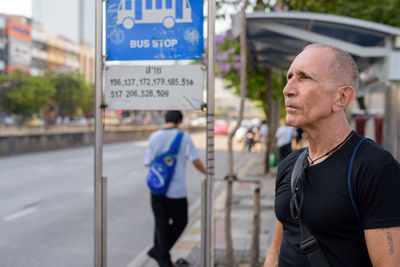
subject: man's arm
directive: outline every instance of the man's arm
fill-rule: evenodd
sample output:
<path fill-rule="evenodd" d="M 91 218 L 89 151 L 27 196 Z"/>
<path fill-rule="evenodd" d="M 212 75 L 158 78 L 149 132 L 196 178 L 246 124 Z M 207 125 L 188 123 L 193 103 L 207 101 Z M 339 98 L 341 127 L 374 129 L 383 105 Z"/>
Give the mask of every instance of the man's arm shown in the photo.
<path fill-rule="evenodd" d="M 276 220 L 276 224 L 275 231 L 270 249 L 269 250 L 263 266 L 266 267 L 278 267 L 280 249 L 282 241 L 283 235 L 283 227 L 279 220 Z"/>
<path fill-rule="evenodd" d="M 200 159 L 195 159 L 197 160 L 193 160 L 193 162 L 192 162 L 196 169 L 202 173 L 205 174 L 207 174 L 204 166 Z"/>
<path fill-rule="evenodd" d="M 391 228 L 387 228 L 367 230 L 364 231 L 367 246 L 369 255 L 372 263 L 374 267 L 395 267 L 400 266 L 400 227 L 393 227 Z"/>

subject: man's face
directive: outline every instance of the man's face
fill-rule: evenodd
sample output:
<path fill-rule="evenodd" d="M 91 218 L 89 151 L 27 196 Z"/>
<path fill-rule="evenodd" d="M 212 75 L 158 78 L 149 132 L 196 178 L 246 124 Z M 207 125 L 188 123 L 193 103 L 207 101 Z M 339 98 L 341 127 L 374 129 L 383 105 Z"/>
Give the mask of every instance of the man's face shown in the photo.
<path fill-rule="evenodd" d="M 316 125 L 316 123 L 321 122 L 329 117 L 333 112 L 332 108 L 335 100 L 336 84 L 335 78 L 329 66 L 334 56 L 334 52 L 328 48 L 320 47 L 310 47 L 305 50 L 296 57 L 289 70 L 287 76 L 287 83 L 283 91 L 285 97 L 286 113 L 286 124 L 299 128 L 312 127 Z"/>

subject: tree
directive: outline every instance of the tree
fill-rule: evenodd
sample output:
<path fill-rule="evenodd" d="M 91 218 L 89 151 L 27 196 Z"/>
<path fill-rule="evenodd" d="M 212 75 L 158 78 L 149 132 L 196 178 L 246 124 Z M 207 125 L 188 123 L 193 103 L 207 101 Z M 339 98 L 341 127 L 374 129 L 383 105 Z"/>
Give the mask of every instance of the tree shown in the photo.
<path fill-rule="evenodd" d="M 241 9 L 241 22 L 240 29 L 241 27 L 240 42 L 240 52 L 239 59 L 240 61 L 237 67 L 236 65 L 235 71 L 239 69 L 239 77 L 240 99 L 239 115 L 236 122 L 236 126 L 229 132 L 228 141 L 228 156 L 227 160 L 228 165 L 227 184 L 226 204 L 225 213 L 225 222 L 226 256 L 226 265 L 229 267 L 233 267 L 233 248 L 231 234 L 231 211 L 232 199 L 233 181 L 235 178 L 233 170 L 233 138 L 241 123 L 243 117 L 245 100 L 247 92 L 247 69 L 246 71 L 247 63 L 247 55 L 246 32 L 246 26 L 245 11 L 250 1 L 246 0 Z"/>
<path fill-rule="evenodd" d="M 86 83 L 80 74 L 70 72 L 72 73 L 52 74 L 49 75 L 56 90 L 54 97 L 54 101 L 56 110 L 59 116 L 63 117 L 67 116 L 69 117 L 73 117 L 80 111 L 86 114 L 93 109 L 93 87 Z"/>
<path fill-rule="evenodd" d="M 273 71 L 267 67 L 257 66 L 250 61 L 246 68 L 247 72 L 246 93 L 246 97 L 259 103 L 259 107 L 263 110 L 269 126 L 269 131 L 265 145 L 265 151 L 264 172 L 269 173 L 269 155 L 272 150 L 272 136 L 274 132 L 274 127 L 270 127 L 277 124 L 275 121 L 279 121 L 279 112 L 273 112 L 273 107 L 280 107 L 276 103 L 283 102 L 283 96 L 282 92 L 284 84 L 283 83 L 284 80 L 282 72 Z M 234 88 L 236 94 L 240 94 L 241 90 L 240 81 L 240 70 L 241 66 L 240 57 L 240 52 L 241 48 L 236 38 L 233 36 L 231 31 L 226 32 L 216 36 L 216 69 L 217 75 L 221 77 L 225 80 L 227 88 Z M 272 114 L 275 114 L 273 118 Z"/>
<path fill-rule="evenodd" d="M 4 109 L 10 112 L 27 117 L 28 117 L 34 114 L 42 114 L 47 105 L 50 101 L 55 91 L 49 79 L 45 77 L 35 76 L 29 76 L 17 71 L 7 79 L 9 83 L 8 92 L 5 93 L 3 105 Z"/>
<path fill-rule="evenodd" d="M 379 1 L 369 0 L 355 0 L 351 1 L 343 0 L 322 0 L 318 1 L 312 0 L 277 0 L 276 6 L 284 10 L 294 10 L 325 13 L 340 15 L 372 21 L 398 27 L 400 27 L 400 16 L 398 16 L 400 9 L 400 0 L 383 0 Z"/>
<path fill-rule="evenodd" d="M 11 92 L 13 86 L 13 82 L 10 78 L 11 76 L 0 75 L 0 111 L 4 112 L 8 112 L 7 103 L 7 102 L 5 97 L 7 93 Z"/>

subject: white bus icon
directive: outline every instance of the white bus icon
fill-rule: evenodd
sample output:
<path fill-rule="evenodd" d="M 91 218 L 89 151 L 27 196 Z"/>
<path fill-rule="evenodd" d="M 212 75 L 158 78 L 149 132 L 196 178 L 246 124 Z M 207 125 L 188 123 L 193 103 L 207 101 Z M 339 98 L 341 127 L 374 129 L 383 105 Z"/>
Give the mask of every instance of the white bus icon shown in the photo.
<path fill-rule="evenodd" d="M 172 28 L 177 23 L 183 23 L 192 22 L 191 8 L 189 0 L 121 0 L 118 7 L 117 14 L 117 24 L 122 24 L 127 29 L 131 29 L 135 24 L 150 23 L 162 23 L 167 28 Z"/>

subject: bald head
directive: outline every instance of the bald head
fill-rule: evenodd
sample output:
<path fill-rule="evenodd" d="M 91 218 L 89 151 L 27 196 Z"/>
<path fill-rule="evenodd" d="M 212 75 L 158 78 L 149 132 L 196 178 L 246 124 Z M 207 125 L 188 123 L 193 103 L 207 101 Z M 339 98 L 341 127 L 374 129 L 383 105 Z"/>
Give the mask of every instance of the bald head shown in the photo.
<path fill-rule="evenodd" d="M 336 78 L 337 86 L 350 86 L 356 90 L 358 89 L 359 82 L 359 78 L 358 67 L 353 59 L 348 53 L 343 50 L 336 47 L 320 44 L 310 44 L 303 49 L 306 50 L 312 48 L 326 48 L 330 50 L 335 54 L 332 60 L 330 66 L 332 73 Z"/>

